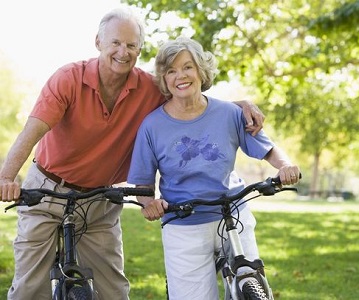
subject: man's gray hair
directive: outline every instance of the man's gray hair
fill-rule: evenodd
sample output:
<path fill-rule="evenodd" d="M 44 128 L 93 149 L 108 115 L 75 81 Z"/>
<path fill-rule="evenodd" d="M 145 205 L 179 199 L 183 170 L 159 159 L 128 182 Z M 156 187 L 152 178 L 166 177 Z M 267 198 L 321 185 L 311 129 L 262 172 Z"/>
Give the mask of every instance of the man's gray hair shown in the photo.
<path fill-rule="evenodd" d="M 98 31 L 98 35 L 100 39 L 102 39 L 104 35 L 106 25 L 111 19 L 115 18 L 119 20 L 131 20 L 135 22 L 138 26 L 140 31 L 139 43 L 140 48 L 142 48 L 145 39 L 144 24 L 143 20 L 140 16 L 135 10 L 130 7 L 122 7 L 113 10 L 104 15 L 100 22 Z"/>

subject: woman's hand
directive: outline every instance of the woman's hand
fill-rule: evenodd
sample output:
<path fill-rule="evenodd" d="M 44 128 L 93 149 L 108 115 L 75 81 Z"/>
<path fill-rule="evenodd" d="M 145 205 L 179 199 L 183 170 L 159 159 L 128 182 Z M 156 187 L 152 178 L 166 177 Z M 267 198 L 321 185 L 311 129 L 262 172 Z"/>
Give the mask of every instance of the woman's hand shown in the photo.
<path fill-rule="evenodd" d="M 164 214 L 164 210 L 168 208 L 168 203 L 163 199 L 152 199 L 148 201 L 147 200 L 144 204 L 144 208 L 141 209 L 142 213 L 147 220 L 152 221 L 160 219 Z"/>
<path fill-rule="evenodd" d="M 294 165 L 288 165 L 281 167 L 279 170 L 278 175 L 280 178 L 282 184 L 285 185 L 289 185 L 293 184 L 298 183 L 301 177 L 300 174 L 300 170 L 298 166 Z"/>

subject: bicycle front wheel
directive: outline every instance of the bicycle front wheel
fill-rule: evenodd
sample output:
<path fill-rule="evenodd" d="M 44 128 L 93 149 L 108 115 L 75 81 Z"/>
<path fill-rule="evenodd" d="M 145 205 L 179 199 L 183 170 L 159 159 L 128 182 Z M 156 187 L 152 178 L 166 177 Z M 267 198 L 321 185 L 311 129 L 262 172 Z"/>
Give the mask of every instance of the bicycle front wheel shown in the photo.
<path fill-rule="evenodd" d="M 263 288 L 256 278 L 250 278 L 243 284 L 242 291 L 245 300 L 269 300 Z"/>
<path fill-rule="evenodd" d="M 74 286 L 76 287 L 72 287 L 68 293 L 68 299 L 71 300 L 90 300 L 94 299 L 93 295 L 89 288 L 87 288 L 83 286 Z"/>

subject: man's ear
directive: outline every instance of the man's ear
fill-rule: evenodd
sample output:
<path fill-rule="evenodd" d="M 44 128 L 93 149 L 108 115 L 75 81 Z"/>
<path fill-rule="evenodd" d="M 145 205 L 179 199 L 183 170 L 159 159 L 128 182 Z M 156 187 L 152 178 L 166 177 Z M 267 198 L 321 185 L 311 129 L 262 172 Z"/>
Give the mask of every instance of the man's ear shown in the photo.
<path fill-rule="evenodd" d="M 97 49 L 97 50 L 101 51 L 100 42 L 100 40 L 97 34 L 95 40 L 95 45 Z"/>
<path fill-rule="evenodd" d="M 139 48 L 137 55 L 139 57 L 141 53 L 142 48 Z"/>

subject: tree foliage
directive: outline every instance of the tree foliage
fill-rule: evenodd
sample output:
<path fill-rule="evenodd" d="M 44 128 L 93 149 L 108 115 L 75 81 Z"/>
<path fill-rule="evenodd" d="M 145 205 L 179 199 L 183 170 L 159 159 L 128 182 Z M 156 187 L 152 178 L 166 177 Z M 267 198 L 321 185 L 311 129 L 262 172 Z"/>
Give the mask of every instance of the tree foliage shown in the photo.
<path fill-rule="evenodd" d="M 14 134 L 19 132 L 20 126 L 20 121 L 18 117 L 19 112 L 21 111 L 21 107 L 23 95 L 18 92 L 16 88 L 16 80 L 10 66 L 6 62 L 5 58 L 0 54 L 0 60 L 1 64 L 0 73 L 0 128 L 0 164 L 6 153 L 14 137 Z"/>
<path fill-rule="evenodd" d="M 359 1 L 329 0 L 302 0 L 264 1 L 216 0 L 192 1 L 147 0 L 137 1 L 129 0 L 127 3 L 142 7 L 146 13 L 149 42 L 141 55 L 143 59 L 148 60 L 153 57 L 159 44 L 164 40 L 183 34 L 200 41 L 206 50 L 212 51 L 218 57 L 220 73 L 217 80 L 239 79 L 243 85 L 250 88 L 262 110 L 266 113 L 268 121 L 273 123 L 277 131 L 288 136 L 295 134 L 300 138 L 300 149 L 318 159 L 324 148 L 334 153 L 349 154 L 350 145 L 358 142 L 359 88 L 358 72 L 359 58 Z M 165 24 L 166 17 L 171 19 Z"/>

